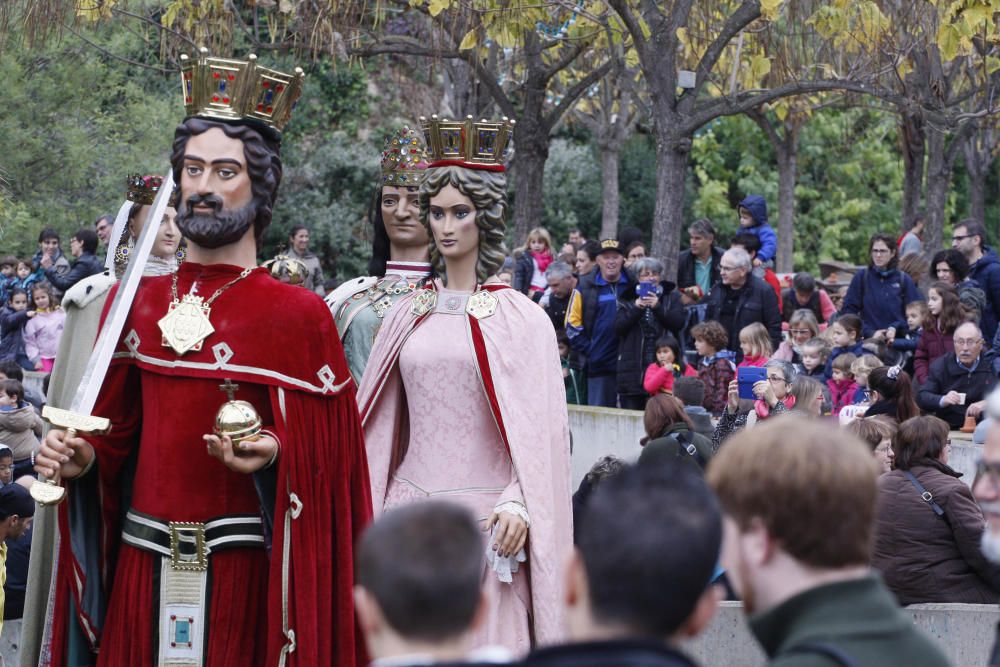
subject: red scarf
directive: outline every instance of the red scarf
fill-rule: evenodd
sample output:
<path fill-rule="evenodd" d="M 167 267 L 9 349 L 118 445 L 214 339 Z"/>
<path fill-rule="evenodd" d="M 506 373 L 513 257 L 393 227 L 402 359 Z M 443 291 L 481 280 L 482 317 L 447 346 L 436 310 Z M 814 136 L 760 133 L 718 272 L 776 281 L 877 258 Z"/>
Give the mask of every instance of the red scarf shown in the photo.
<path fill-rule="evenodd" d="M 544 274 L 549 265 L 554 261 L 553 255 L 547 250 L 543 253 L 538 253 L 534 251 L 530 251 L 530 253 L 537 265 L 540 272 Z"/>
<path fill-rule="evenodd" d="M 770 413 L 770 407 L 765 400 L 761 399 L 754 400 L 755 411 L 760 419 L 766 419 Z M 791 410 L 795 404 L 795 397 L 788 393 L 781 401 L 787 409 Z"/>

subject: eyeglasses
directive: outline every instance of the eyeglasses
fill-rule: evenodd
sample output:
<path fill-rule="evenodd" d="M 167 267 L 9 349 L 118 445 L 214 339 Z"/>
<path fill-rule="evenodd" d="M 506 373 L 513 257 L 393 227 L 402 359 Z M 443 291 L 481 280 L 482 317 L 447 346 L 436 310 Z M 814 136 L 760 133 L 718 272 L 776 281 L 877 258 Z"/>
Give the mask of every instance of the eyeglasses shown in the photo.
<path fill-rule="evenodd" d="M 744 267 L 725 266 L 720 264 L 719 268 L 721 272 L 731 272 L 739 270 Z"/>
<path fill-rule="evenodd" d="M 785 378 L 780 376 L 768 376 L 767 379 L 770 382 L 786 382 Z"/>
<path fill-rule="evenodd" d="M 975 339 L 954 339 L 954 345 L 957 347 L 970 347 L 982 342 L 982 338 L 977 338 Z"/>
<path fill-rule="evenodd" d="M 884 445 L 880 445 L 876 447 L 874 451 L 878 453 L 885 454 L 891 451 L 891 444 Z"/>
<path fill-rule="evenodd" d="M 953 235 L 952 237 L 952 241 L 955 242 L 963 240 L 969 238 L 973 235 Z"/>

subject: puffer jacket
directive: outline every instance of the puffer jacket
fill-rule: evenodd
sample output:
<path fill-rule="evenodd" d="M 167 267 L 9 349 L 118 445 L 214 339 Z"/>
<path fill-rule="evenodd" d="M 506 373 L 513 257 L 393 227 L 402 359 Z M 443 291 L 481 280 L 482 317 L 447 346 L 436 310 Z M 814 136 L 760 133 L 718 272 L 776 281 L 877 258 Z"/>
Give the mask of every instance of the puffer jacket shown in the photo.
<path fill-rule="evenodd" d="M 945 513 L 939 517 L 901 470 L 894 470 L 879 477 L 874 546 L 871 565 L 880 571 L 887 585 L 902 605 L 921 603 L 966 603 L 995 604 L 1000 592 L 1000 566 L 992 565 L 982 554 L 980 543 L 985 524 L 983 515 L 968 486 L 959 479 L 960 474 L 938 460 L 922 459 L 910 471 Z"/>
<path fill-rule="evenodd" d="M 914 367 L 915 379 L 918 385 L 926 382 L 931 364 L 936 360 L 946 354 L 954 353 L 953 335 L 940 331 L 936 325 L 933 329 L 924 328 L 917 342 L 914 360 Z"/>
<path fill-rule="evenodd" d="M 12 449 L 14 461 L 19 461 L 29 458 L 39 450 L 39 438 L 42 434 L 43 424 L 41 418 L 30 404 L 22 403 L 21 407 L 10 409 L 0 409 L 0 442 Z"/>

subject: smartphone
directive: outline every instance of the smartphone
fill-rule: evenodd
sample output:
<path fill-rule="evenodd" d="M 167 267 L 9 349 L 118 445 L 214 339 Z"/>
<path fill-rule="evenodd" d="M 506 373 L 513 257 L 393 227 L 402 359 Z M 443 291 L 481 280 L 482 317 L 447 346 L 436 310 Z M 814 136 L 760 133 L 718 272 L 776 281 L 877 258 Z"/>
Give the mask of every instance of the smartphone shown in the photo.
<path fill-rule="evenodd" d="M 753 391 L 754 384 L 760 381 L 767 379 L 767 373 L 765 368 L 761 367 L 742 367 L 737 369 L 737 377 L 740 399 L 746 399 L 753 400 L 757 398 Z"/>
<path fill-rule="evenodd" d="M 648 296 L 655 295 L 656 284 L 652 282 L 639 282 L 637 290 L 637 294 L 639 298 L 644 298 Z"/>

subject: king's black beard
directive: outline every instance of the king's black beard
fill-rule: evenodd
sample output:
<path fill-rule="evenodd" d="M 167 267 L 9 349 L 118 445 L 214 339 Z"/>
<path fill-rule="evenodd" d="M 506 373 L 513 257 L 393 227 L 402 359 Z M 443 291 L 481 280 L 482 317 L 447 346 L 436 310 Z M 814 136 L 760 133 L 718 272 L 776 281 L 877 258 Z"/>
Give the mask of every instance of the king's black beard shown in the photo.
<path fill-rule="evenodd" d="M 197 245 L 209 249 L 214 249 L 237 242 L 241 239 L 256 219 L 258 207 L 255 200 L 241 208 L 233 211 L 224 211 L 222 199 L 214 195 L 193 195 L 182 202 L 177 214 L 176 223 L 185 238 Z M 194 206 L 205 205 L 212 207 L 213 213 L 206 215 L 194 213 Z"/>

